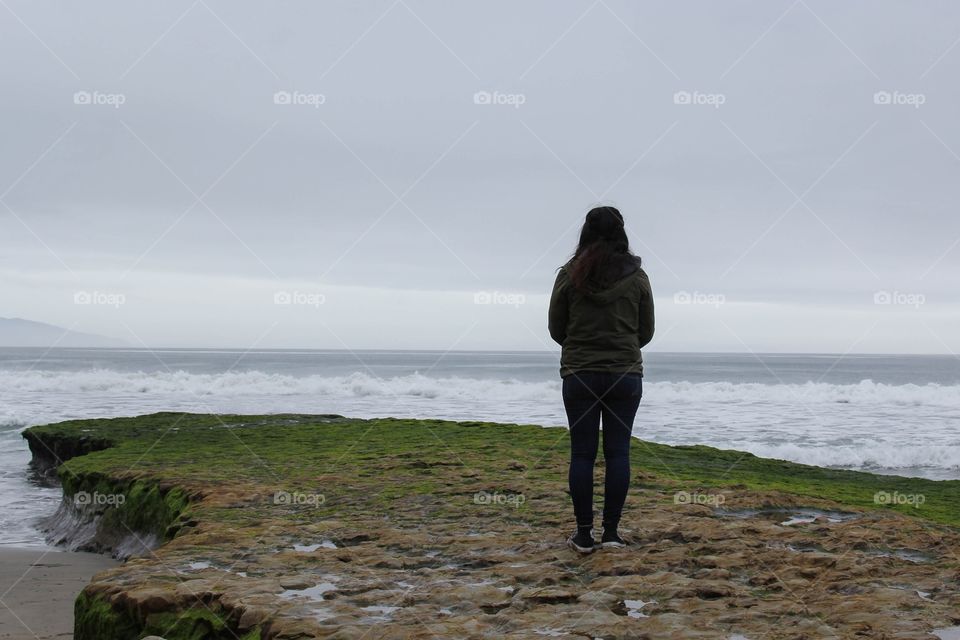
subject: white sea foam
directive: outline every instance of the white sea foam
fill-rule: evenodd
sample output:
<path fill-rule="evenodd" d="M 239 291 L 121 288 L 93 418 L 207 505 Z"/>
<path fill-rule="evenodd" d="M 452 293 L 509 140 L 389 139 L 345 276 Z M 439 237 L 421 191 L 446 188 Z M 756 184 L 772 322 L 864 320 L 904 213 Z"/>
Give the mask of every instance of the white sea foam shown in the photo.
<path fill-rule="evenodd" d="M 645 385 L 645 395 L 656 394 L 663 402 L 697 403 L 701 402 L 742 403 L 778 402 L 810 404 L 815 403 L 846 403 L 868 406 L 893 406 L 916 405 L 954 407 L 960 408 L 960 386 L 931 384 L 921 385 L 912 384 L 894 385 L 864 380 L 856 384 L 835 384 L 810 382 L 802 384 L 772 384 L 717 382 L 664 382 Z"/>
<path fill-rule="evenodd" d="M 918 443 L 907 446 L 899 439 L 884 441 L 872 439 L 859 440 L 855 445 L 811 445 L 804 446 L 793 443 L 777 444 L 750 443 L 746 442 L 732 443 L 731 448 L 745 450 L 762 457 L 784 459 L 813 465 L 887 471 L 901 469 L 921 470 L 926 469 L 960 470 L 960 444 L 950 445 L 941 444 L 927 445 Z"/>
<path fill-rule="evenodd" d="M 138 394 L 189 394 L 201 397 L 247 395 L 269 396 L 316 395 L 335 397 L 400 396 L 413 398 L 515 401 L 556 401 L 560 390 L 560 380 L 532 382 L 509 379 L 485 379 L 454 377 L 435 377 L 419 374 L 382 378 L 365 373 L 337 376 L 312 375 L 296 376 L 256 371 L 243 371 L 209 374 L 188 373 L 183 371 L 136 373 L 99 369 L 76 372 L 36 371 L 0 371 L 0 387 L 5 395 L 15 392 Z M 919 384 L 894 385 L 864 380 L 856 384 L 831 384 L 827 383 L 779 384 L 716 382 L 645 382 L 644 396 L 662 403 L 695 404 L 704 402 L 729 404 L 782 403 L 796 404 L 843 403 L 866 406 L 931 406 L 960 408 L 960 385 Z M 9 416 L 0 412 L 0 422 Z"/>
<path fill-rule="evenodd" d="M 887 384 L 864 380 L 855 384 L 773 384 L 718 382 L 647 382 L 634 433 L 639 438 L 672 444 L 705 444 L 810 464 L 887 471 L 903 470 L 938 477 L 960 476 L 960 442 L 953 427 L 960 418 L 960 387 L 952 385 Z M 133 373 L 101 369 L 80 371 L 0 371 L 0 424 L 11 427 L 76 417 L 134 414 L 165 410 L 267 413 L 272 412 L 339 413 L 356 417 L 399 416 L 534 423 L 552 426 L 565 425 L 560 380 L 528 381 L 500 378 L 435 377 L 421 374 L 382 378 L 366 373 L 297 376 L 259 371 L 240 371 L 206 374 L 173 371 Z"/>
<path fill-rule="evenodd" d="M 463 420 L 485 420 L 553 426 L 566 425 L 559 378 L 538 381 L 415 374 L 381 378 L 363 371 L 346 375 L 293 375 L 252 370 L 208 373 L 178 371 L 126 372 L 104 368 L 75 371 L 32 370 L 27 372 L 0 370 L 0 508 L 11 517 L 0 519 L 0 543 L 41 544 L 43 538 L 31 528 L 27 520 L 55 510 L 60 491 L 30 486 L 26 477 L 29 454 L 19 433 L 24 426 L 74 418 L 133 415 L 163 410 L 260 414 L 277 412 L 334 413 L 358 417 L 398 416 Z M 960 419 L 960 386 L 931 384 L 888 384 L 865 380 L 851 384 L 812 383 L 780 384 L 717 382 L 647 382 L 633 432 L 638 438 L 669 444 L 702 444 L 810 464 L 942 478 L 960 478 L 960 440 L 955 427 Z"/>

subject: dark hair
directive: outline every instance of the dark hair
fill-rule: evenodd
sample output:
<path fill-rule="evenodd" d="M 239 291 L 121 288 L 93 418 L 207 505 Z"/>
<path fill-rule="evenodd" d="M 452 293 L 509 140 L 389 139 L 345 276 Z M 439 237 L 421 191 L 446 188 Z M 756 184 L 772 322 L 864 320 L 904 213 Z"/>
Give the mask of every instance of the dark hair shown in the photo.
<path fill-rule="evenodd" d="M 639 259 L 631 253 L 622 215 L 616 208 L 609 206 L 600 206 L 592 209 L 588 212 L 580 233 L 579 242 L 571 261 L 570 276 L 575 288 L 582 291 L 594 288 L 605 288 L 618 279 L 622 274 L 626 264 L 635 260 L 639 265 Z"/>

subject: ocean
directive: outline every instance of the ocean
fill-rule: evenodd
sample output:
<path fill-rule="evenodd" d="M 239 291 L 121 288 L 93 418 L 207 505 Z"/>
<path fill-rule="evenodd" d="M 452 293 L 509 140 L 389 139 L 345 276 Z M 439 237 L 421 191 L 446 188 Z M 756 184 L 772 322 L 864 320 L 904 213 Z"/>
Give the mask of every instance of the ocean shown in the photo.
<path fill-rule="evenodd" d="M 37 520 L 53 512 L 61 496 L 58 488 L 41 486 L 28 475 L 29 452 L 19 433 L 27 426 L 74 418 L 132 415 L 163 410 L 234 413 L 335 413 L 355 417 L 424 417 L 565 426 L 556 352 L 360 351 L 324 350 L 82 349 L 0 348 L 0 545 L 43 546 Z M 645 353 L 644 397 L 634 426 L 635 437 L 668 444 L 704 444 L 815 465 L 939 479 L 960 479 L 960 359 L 950 356 L 673 353 Z"/>

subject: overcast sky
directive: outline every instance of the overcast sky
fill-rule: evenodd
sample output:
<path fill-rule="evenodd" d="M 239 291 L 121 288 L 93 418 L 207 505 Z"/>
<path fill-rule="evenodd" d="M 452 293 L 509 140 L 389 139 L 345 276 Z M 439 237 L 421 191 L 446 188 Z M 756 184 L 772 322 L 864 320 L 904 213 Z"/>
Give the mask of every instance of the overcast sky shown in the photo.
<path fill-rule="evenodd" d="M 960 215 L 960 121 L 956 118 L 960 67 L 960 6 L 953 2 L 631 2 L 627 0 L 456 3 L 417 0 L 257 3 L 234 0 L 68 3 L 3 0 L 0 7 L 2 145 L 0 151 L 0 313 L 121 338 L 136 346 L 518 349 L 551 349 L 545 326 L 546 304 L 557 266 L 570 257 L 584 213 L 598 202 L 619 206 L 655 289 L 659 331 L 651 350 L 960 353 Z"/>

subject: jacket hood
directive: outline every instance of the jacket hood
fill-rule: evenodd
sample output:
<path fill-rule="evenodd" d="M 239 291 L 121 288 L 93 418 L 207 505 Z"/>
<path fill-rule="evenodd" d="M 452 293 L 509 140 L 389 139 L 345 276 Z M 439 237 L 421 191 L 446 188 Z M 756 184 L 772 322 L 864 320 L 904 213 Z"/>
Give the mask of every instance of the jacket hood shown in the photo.
<path fill-rule="evenodd" d="M 619 278 L 606 288 L 600 289 L 592 289 L 584 293 L 587 298 L 596 304 L 605 305 L 610 303 L 622 297 L 627 290 L 635 286 L 634 277 L 640 270 L 640 260 L 638 258 L 625 264 L 623 267 Z"/>

